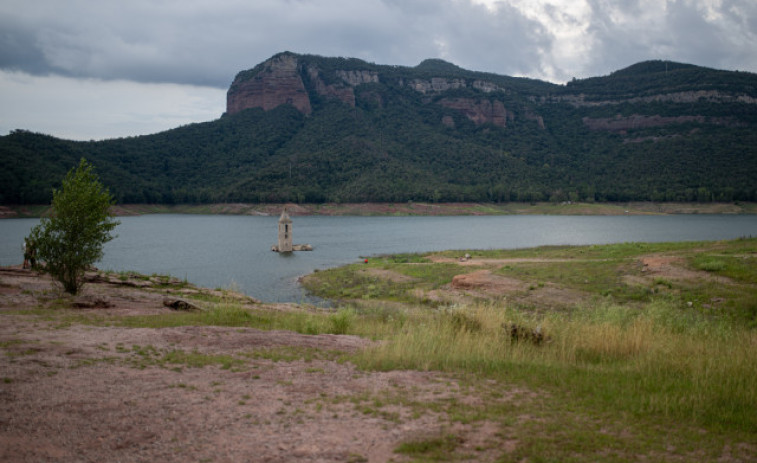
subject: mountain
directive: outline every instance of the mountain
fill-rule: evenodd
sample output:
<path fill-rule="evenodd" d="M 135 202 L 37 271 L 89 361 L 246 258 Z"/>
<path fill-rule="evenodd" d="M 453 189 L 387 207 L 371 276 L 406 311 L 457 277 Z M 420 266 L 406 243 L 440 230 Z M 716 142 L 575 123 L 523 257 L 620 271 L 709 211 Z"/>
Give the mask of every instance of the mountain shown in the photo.
<path fill-rule="evenodd" d="M 188 125 L 154 135 L 88 142 L 75 142 L 19 130 L 0 138 L 0 204 L 48 203 L 51 190 L 82 155 L 92 162 L 119 202 L 136 203 L 273 202 L 510 201 L 572 200 L 589 201 L 756 201 L 757 195 L 757 74 L 725 71 L 666 61 L 645 61 L 605 76 L 572 81 L 564 85 L 467 70 L 439 59 L 426 60 L 415 67 L 379 65 L 352 58 L 332 58 L 283 52 L 236 76 L 227 93 L 227 112 L 216 121 Z"/>

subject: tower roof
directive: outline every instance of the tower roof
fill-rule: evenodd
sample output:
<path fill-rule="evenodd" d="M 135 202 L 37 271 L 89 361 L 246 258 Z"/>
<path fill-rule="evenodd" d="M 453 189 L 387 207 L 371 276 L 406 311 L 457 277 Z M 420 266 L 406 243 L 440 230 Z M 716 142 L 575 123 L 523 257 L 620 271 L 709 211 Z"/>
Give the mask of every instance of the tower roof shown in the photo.
<path fill-rule="evenodd" d="M 289 216 L 287 212 L 286 208 L 284 208 L 280 217 L 279 222 L 280 223 L 292 223 L 292 221 Z"/>

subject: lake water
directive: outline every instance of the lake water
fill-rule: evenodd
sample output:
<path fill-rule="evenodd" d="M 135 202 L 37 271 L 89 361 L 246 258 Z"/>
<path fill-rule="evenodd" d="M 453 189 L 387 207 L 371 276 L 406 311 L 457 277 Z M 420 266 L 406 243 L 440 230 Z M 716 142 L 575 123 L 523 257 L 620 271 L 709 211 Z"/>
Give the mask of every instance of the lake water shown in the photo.
<path fill-rule="evenodd" d="M 380 217 L 337 217 L 313 216 L 293 218 L 294 243 L 310 243 L 315 251 L 280 254 L 269 251 L 276 241 L 278 217 L 157 214 L 118 218 L 122 222 L 116 229 L 117 238 L 106 244 L 104 259 L 96 266 L 106 270 L 132 270 L 142 273 L 170 274 L 198 285 L 213 288 L 234 285 L 249 295 L 270 302 L 313 302 L 297 283 L 297 278 L 312 271 L 358 261 L 361 257 L 382 254 L 457 249 L 494 249 L 566 244 L 574 245 L 625 242 L 652 242 L 730 239 L 747 236 L 757 236 L 757 216 L 704 215 L 634 216 L 530 216 Z M 23 239 L 39 219 L 0 219 L 0 265 L 17 265 L 23 261 L 21 248 Z"/>

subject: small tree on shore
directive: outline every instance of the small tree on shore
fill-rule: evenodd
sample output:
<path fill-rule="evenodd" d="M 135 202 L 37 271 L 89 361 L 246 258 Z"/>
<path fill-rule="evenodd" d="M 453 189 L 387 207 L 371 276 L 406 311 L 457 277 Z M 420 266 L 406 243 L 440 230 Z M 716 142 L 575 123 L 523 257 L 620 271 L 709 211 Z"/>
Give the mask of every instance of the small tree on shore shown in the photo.
<path fill-rule="evenodd" d="M 37 258 L 45 263 L 44 270 L 61 282 L 66 292 L 76 295 L 81 288 L 85 270 L 102 257 L 102 249 L 104 244 L 114 237 L 109 233 L 120 223 L 113 218 L 109 208 L 115 203 L 110 193 L 100 182 L 91 165 L 83 157 L 77 168 L 70 170 L 63 181 L 60 189 L 53 189 L 52 212 L 50 217 L 45 218 L 31 231 L 30 240 L 35 249 Z"/>

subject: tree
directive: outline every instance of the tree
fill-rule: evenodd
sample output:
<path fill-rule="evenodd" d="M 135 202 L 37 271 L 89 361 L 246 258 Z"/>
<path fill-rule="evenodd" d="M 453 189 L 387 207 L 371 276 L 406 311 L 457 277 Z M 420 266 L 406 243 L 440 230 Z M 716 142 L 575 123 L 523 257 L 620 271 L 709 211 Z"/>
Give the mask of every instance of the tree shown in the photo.
<path fill-rule="evenodd" d="M 76 295 L 83 285 L 84 270 L 102 257 L 102 246 L 114 237 L 109 233 L 120 223 L 114 220 L 109 208 L 115 203 L 107 188 L 102 185 L 90 164 L 83 157 L 77 168 L 70 170 L 63 181 L 61 189 L 53 189 L 52 212 L 50 217 L 42 219 L 39 225 L 32 229 L 30 239 L 39 260 L 45 262 L 44 270 L 62 283 L 65 291 Z"/>

